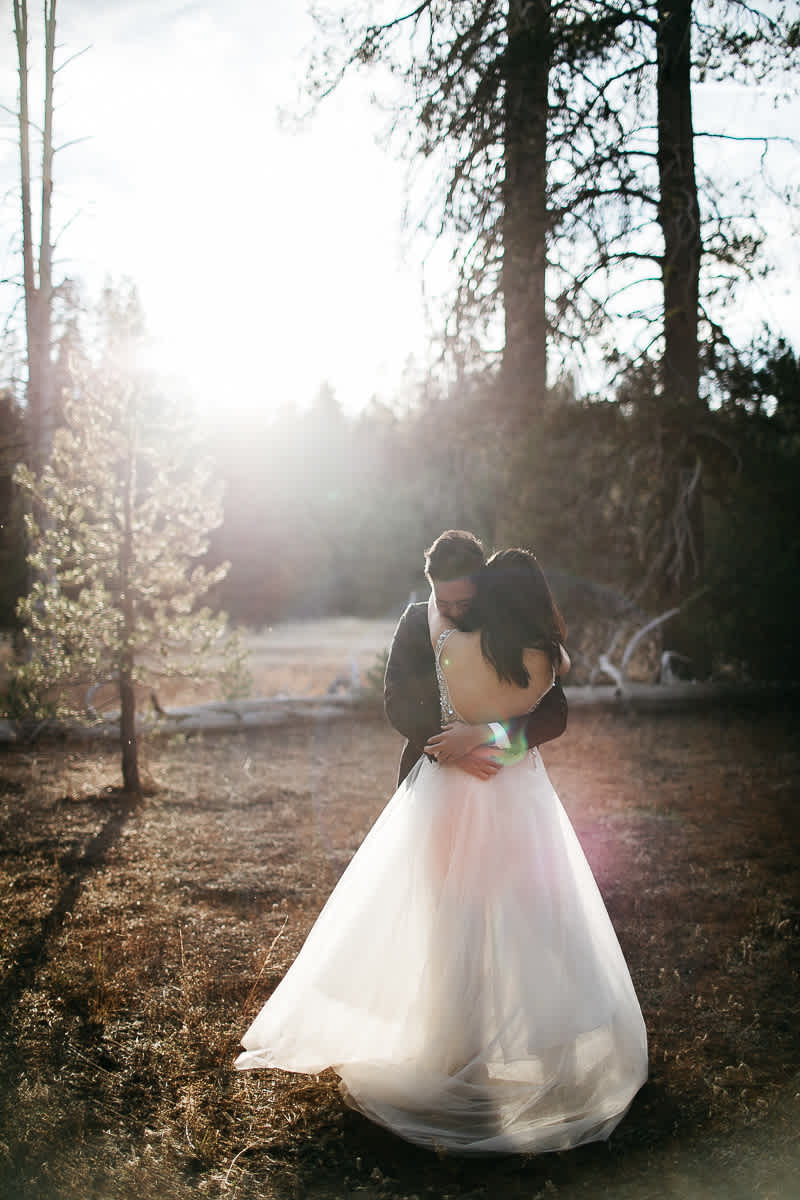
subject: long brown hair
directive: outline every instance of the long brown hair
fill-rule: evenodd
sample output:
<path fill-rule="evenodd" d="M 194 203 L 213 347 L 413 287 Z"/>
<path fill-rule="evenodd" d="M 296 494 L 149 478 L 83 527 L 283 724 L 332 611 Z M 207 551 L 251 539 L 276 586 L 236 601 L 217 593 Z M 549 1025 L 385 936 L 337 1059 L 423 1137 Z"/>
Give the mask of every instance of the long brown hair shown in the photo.
<path fill-rule="evenodd" d="M 566 636 L 566 627 L 534 554 L 521 548 L 513 548 L 493 554 L 476 578 L 477 589 L 469 611 L 469 628 L 480 631 L 482 654 L 494 668 L 499 678 L 526 687 L 529 682 L 529 674 L 524 664 L 523 656 L 525 649 L 539 649 L 547 653 L 555 670 L 561 658 L 561 644 Z"/>

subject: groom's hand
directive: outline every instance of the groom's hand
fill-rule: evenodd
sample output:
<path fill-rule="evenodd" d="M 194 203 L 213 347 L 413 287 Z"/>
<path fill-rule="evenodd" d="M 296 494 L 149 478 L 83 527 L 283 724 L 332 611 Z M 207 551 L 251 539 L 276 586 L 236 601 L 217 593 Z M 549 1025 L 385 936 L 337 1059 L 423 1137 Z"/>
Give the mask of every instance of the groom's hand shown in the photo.
<path fill-rule="evenodd" d="M 492 745 L 492 731 L 488 725 L 473 725 L 457 720 L 446 724 L 439 732 L 428 739 L 424 748 L 426 753 L 432 756 L 442 765 L 456 762 L 482 745 Z"/>
<path fill-rule="evenodd" d="M 483 780 L 489 779 L 499 771 L 504 761 L 502 753 L 490 744 L 493 730 L 487 725 L 469 725 L 459 720 L 445 725 L 439 733 L 429 738 L 424 751 L 437 760 L 441 766 L 457 767 L 476 778 Z"/>
<path fill-rule="evenodd" d="M 480 780 L 488 780 L 498 773 L 502 766 L 498 752 L 492 747 L 486 746 L 480 746 L 467 754 L 447 765 L 454 768 L 459 769 Z"/>

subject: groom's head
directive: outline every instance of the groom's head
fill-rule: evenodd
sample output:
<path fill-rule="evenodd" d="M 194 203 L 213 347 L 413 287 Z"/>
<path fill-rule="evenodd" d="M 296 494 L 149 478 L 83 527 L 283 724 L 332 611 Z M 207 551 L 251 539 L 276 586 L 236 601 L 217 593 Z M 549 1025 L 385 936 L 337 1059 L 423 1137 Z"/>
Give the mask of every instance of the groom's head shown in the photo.
<path fill-rule="evenodd" d="M 467 614 L 476 589 L 475 578 L 483 566 L 485 559 L 484 549 L 479 539 L 472 533 L 460 530 L 447 530 L 440 535 L 425 552 L 425 573 L 432 587 L 437 607 L 442 615 L 456 624 L 460 624 Z"/>

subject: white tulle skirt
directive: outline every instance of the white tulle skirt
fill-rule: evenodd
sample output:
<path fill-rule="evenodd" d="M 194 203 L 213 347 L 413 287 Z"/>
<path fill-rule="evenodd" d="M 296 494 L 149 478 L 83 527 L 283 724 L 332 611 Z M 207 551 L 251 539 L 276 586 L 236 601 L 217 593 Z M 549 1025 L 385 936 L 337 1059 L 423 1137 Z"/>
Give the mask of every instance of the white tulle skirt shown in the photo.
<path fill-rule="evenodd" d="M 343 1096 L 352 1107 L 410 1142 L 459 1154 L 526 1153 L 559 1150 L 609 1136 L 647 1076 L 647 1038 L 641 1012 L 623 955 L 587 861 L 536 751 L 485 783 L 422 758 L 385 808 L 336 886 L 289 971 L 245 1034 L 238 1069 L 274 1067 L 313 1074 L 331 1066 L 341 1076 Z"/>

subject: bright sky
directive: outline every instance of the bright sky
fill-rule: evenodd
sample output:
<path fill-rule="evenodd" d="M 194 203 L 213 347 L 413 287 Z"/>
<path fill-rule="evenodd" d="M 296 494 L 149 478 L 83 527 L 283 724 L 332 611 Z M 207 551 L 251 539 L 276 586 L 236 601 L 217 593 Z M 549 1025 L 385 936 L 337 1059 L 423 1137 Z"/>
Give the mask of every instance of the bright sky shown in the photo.
<path fill-rule="evenodd" d="M 55 229 L 71 221 L 59 244 L 60 272 L 79 275 L 96 291 L 107 273 L 134 277 L 164 366 L 216 405 L 308 403 L 326 379 L 347 407 L 360 407 L 375 393 L 392 395 L 409 355 L 425 356 L 426 335 L 418 265 L 404 253 L 408 240 L 402 233 L 403 169 L 375 144 L 383 119 L 371 109 L 365 88 L 348 87 L 332 98 L 303 132 L 281 126 L 279 106 L 299 111 L 298 92 L 312 28 L 302 0 L 61 0 L 59 6 L 61 58 L 90 44 L 91 48 L 57 76 L 56 142 L 90 138 L 57 154 L 55 168 Z M 18 223 L 17 148 L 11 138 L 2 144 L 0 193 L 4 193 L 5 276 L 19 270 L 7 241 Z M 0 99 L 14 108 L 17 90 L 10 5 L 1 52 Z M 38 41 L 32 36 L 32 57 L 42 58 Z"/>
<path fill-rule="evenodd" d="M 328 100 L 307 128 L 299 133 L 280 124 L 278 109 L 297 107 L 312 28 L 304 0 L 59 0 L 60 61 L 87 46 L 91 47 L 57 76 L 56 142 L 88 138 L 58 154 L 55 167 L 55 229 L 60 229 L 58 272 L 79 276 L 96 293 L 106 275 L 136 279 L 162 367 L 179 378 L 205 403 L 223 410 L 309 401 L 327 379 L 346 408 L 359 408 L 374 394 L 393 397 L 410 354 L 425 360 L 427 337 L 420 259 L 423 249 L 402 231 L 404 168 L 375 143 L 386 118 L 369 106 L 369 78 L 347 86 Z M 792 270 L 758 286 L 740 315 L 743 323 L 764 317 L 798 341 L 789 294 L 800 264 L 794 232 L 777 206 L 771 221 L 771 257 L 794 264 Z M 772 118 L 770 96 L 728 85 L 698 88 L 696 126 L 759 133 Z M 0 256 L 4 277 L 18 273 L 18 165 L 13 122 L 9 116 L 0 150 Z M 17 87 L 11 11 L 8 5 L 0 50 L 0 100 L 14 109 Z M 754 169 L 754 154 L 733 144 L 724 146 L 725 164 L 735 173 Z M 41 62 L 38 2 L 33 0 L 31 51 L 33 62 Z M 793 133 L 789 110 L 777 128 Z"/>

